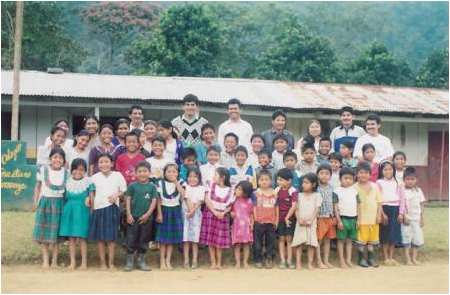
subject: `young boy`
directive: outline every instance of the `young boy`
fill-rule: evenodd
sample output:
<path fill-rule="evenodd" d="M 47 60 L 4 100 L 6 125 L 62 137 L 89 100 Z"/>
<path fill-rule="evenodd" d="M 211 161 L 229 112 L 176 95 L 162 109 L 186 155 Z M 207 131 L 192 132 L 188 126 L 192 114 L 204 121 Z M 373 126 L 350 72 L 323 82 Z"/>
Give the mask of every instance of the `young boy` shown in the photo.
<path fill-rule="evenodd" d="M 303 160 L 300 161 L 298 165 L 298 169 L 300 173 L 300 175 L 303 175 L 311 172 L 312 173 L 316 173 L 318 166 L 319 166 L 316 160 L 316 153 L 315 148 L 313 143 L 307 142 L 302 146 L 301 150 L 303 159 Z"/>
<path fill-rule="evenodd" d="M 257 177 L 262 170 L 266 170 L 270 172 L 272 177 L 272 187 L 275 188 L 276 186 L 276 174 L 277 172 L 271 163 L 272 161 L 272 154 L 269 150 L 264 149 L 258 153 L 258 164 L 259 162 L 258 168 L 257 166 L 255 170 Z"/>
<path fill-rule="evenodd" d="M 202 183 L 204 187 L 208 190 L 213 180 L 216 170 L 218 167 L 222 167 L 223 166 L 219 164 L 220 158 L 220 146 L 216 145 L 213 145 L 208 148 L 207 153 L 207 163 L 203 165 L 200 166 L 200 170 L 202 178 Z"/>
<path fill-rule="evenodd" d="M 299 173 L 296 169 L 297 163 L 297 155 L 295 152 L 291 151 L 287 151 L 284 155 L 283 157 L 283 161 L 285 168 L 289 169 L 291 172 L 293 176 L 292 181 L 292 185 L 297 191 L 301 191 L 300 187 L 301 185 L 300 177 Z"/>
<path fill-rule="evenodd" d="M 149 181 L 151 167 L 149 163 L 145 161 L 141 161 L 136 167 L 135 172 L 137 181 L 129 185 L 125 194 L 126 200 L 127 227 L 126 236 L 127 259 L 124 271 L 131 271 L 134 267 L 134 257 L 137 252 L 137 265 L 140 270 L 147 271 L 151 270 L 146 263 L 145 254 L 148 248 L 152 233 L 152 215 L 156 207 L 156 203 L 158 195 L 156 187 Z"/>
<path fill-rule="evenodd" d="M 182 155 L 181 155 L 183 163 L 180 167 L 179 170 L 179 177 L 182 182 L 187 182 L 188 170 L 191 168 L 195 167 L 197 164 L 197 155 L 195 149 L 191 147 L 188 147 L 183 149 Z"/>
<path fill-rule="evenodd" d="M 283 156 L 286 151 L 287 151 L 288 145 L 288 140 L 286 136 L 282 134 L 279 134 L 274 137 L 273 142 L 274 150 L 272 153 L 272 160 L 274 168 L 277 170 L 284 168 L 283 160 Z"/>
<path fill-rule="evenodd" d="M 317 173 L 319 185 L 317 191 L 321 194 L 322 202 L 318 212 L 317 225 L 317 237 L 319 246 L 316 249 L 317 263 L 319 268 L 331 268 L 334 266 L 329 262 L 330 244 L 330 240 L 335 239 L 336 237 L 336 228 L 334 216 L 333 199 L 335 198 L 335 194 L 333 191 L 333 187 L 329 184 L 332 172 L 332 167 L 328 164 L 322 164 L 317 168 Z M 322 261 L 321 252 L 323 249 L 323 259 Z"/>
<path fill-rule="evenodd" d="M 236 165 L 235 160 L 235 150 L 239 142 L 239 140 L 238 136 L 234 133 L 230 132 L 225 135 L 224 140 L 224 146 L 225 150 L 221 152 L 220 157 L 220 161 L 221 165 L 228 169 L 233 166 Z"/>
<path fill-rule="evenodd" d="M 333 187 L 335 189 L 340 186 L 340 172 L 339 174 L 342 164 L 342 156 L 338 153 L 334 152 L 336 153 L 331 153 L 329 158 L 330 164 L 332 168 L 332 173 L 330 183 Z"/>
<path fill-rule="evenodd" d="M 131 131 L 125 135 L 124 141 L 125 139 L 126 152 L 118 156 L 115 162 L 115 170 L 121 173 L 125 179 L 128 186 L 131 183 L 136 181 L 135 172 L 135 168 L 137 164 L 145 159 L 144 155 L 140 154 L 140 145 L 138 136 L 135 131 Z"/>
<path fill-rule="evenodd" d="M 256 174 L 254 169 L 252 165 L 248 164 L 248 154 L 247 149 L 243 146 L 238 146 L 235 151 L 235 162 L 236 164 L 229 168 L 231 186 L 234 188 L 240 181 L 248 181 L 252 184 L 253 188 L 256 188 Z"/>
<path fill-rule="evenodd" d="M 319 144 L 319 150 L 317 156 L 317 161 L 319 164 L 330 164 L 329 161 L 329 156 L 331 148 L 331 142 L 330 138 L 326 137 L 324 137 L 320 139 Z"/>
<path fill-rule="evenodd" d="M 159 181 L 163 176 L 163 170 L 165 165 L 174 161 L 164 156 L 164 151 L 166 147 L 166 142 L 162 137 L 158 136 L 152 140 L 152 150 L 153 156 L 145 160 L 150 164 L 151 168 L 151 173 L 150 177 L 153 183 L 155 184 L 159 183 Z"/>
<path fill-rule="evenodd" d="M 422 191 L 417 185 L 417 178 L 415 168 L 411 167 L 407 167 L 404 172 L 405 197 L 408 210 L 404 222 L 401 226 L 402 241 L 405 251 L 406 264 L 409 265 L 413 264 L 416 265 L 420 264 L 417 259 L 418 249 L 423 246 L 424 240 L 422 227 L 424 226 L 424 220 L 423 216 L 424 208 L 424 203 L 426 200 Z M 411 258 L 410 251 L 412 247 L 412 256 Z"/>
<path fill-rule="evenodd" d="M 280 268 L 284 270 L 287 266 L 290 269 L 295 269 L 295 264 L 292 263 L 292 251 L 291 244 L 295 228 L 296 220 L 294 215 L 298 198 L 298 193 L 296 189 L 292 187 L 292 172 L 286 168 L 281 168 L 277 174 L 277 182 L 278 186 L 275 190 L 277 196 L 279 207 L 279 215 L 277 231 L 279 240 Z"/>
<path fill-rule="evenodd" d="M 357 222 L 358 228 L 357 239 L 359 255 L 359 265 L 362 267 L 369 267 L 367 266 L 379 267 L 375 259 L 374 246 L 379 244 L 379 223 L 381 222 L 382 202 L 382 196 L 377 186 L 370 181 L 371 168 L 369 163 L 365 162 L 361 162 L 357 167 L 357 183 L 354 185 L 358 193 L 358 214 Z M 364 251 L 367 246 L 368 258 L 365 258 Z"/>
<path fill-rule="evenodd" d="M 336 235 L 339 243 L 337 244 L 340 267 L 345 268 L 353 266 L 351 262 L 352 254 L 352 244 L 357 238 L 357 217 L 358 197 L 358 193 L 353 185 L 355 176 L 354 172 L 351 168 L 345 167 L 340 170 L 340 179 L 341 185 L 335 189 L 334 204 L 335 215 L 337 220 L 337 231 Z M 345 247 L 346 258 L 344 255 L 344 245 Z"/>
<path fill-rule="evenodd" d="M 358 163 L 357 159 L 353 157 L 353 145 L 350 141 L 345 141 L 341 143 L 340 148 L 340 153 L 342 157 L 342 164 L 344 167 L 348 167 L 354 169 L 355 169 Z"/>
<path fill-rule="evenodd" d="M 276 231 L 278 223 L 279 214 L 279 210 L 276 193 L 272 187 L 272 176 L 270 172 L 266 170 L 262 170 L 258 176 L 258 188 L 255 193 L 254 220 L 254 237 L 253 254 L 256 268 L 262 268 L 264 259 L 266 268 L 272 268 L 273 262 L 275 255 L 276 235 Z M 265 253 L 262 252 L 265 245 Z"/>

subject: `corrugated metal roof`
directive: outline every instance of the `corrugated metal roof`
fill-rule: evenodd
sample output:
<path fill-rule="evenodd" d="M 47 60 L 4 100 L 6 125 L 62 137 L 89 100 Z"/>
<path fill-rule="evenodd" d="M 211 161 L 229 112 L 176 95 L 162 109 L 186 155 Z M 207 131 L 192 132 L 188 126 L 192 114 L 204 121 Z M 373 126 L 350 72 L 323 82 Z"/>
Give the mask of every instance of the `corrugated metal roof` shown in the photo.
<path fill-rule="evenodd" d="M 246 105 L 280 107 L 301 110 L 325 109 L 337 110 L 346 105 L 351 105 L 355 110 L 368 111 L 423 114 L 448 115 L 448 107 L 449 103 L 448 90 L 424 88 L 338 84 L 291 82 L 244 79 L 173 77 L 105 75 L 74 73 L 52 74 L 34 71 L 21 71 L 21 95 L 36 96 L 70 97 L 116 99 L 169 100 L 181 100 L 186 93 L 195 93 L 201 101 L 213 103 L 225 103 L 229 98 L 237 97 Z M 2 71 L 1 83 L 2 93 L 12 95 L 12 71 Z"/>

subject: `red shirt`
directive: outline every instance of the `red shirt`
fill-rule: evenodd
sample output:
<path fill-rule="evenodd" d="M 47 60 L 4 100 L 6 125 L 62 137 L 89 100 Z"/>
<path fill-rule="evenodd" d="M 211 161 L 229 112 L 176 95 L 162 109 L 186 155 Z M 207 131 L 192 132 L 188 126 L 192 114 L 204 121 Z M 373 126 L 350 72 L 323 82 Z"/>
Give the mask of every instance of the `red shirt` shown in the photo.
<path fill-rule="evenodd" d="M 371 170 L 370 181 L 374 182 L 375 183 L 378 179 L 379 172 L 379 168 L 378 164 L 374 162 L 375 163 L 371 163 Z"/>
<path fill-rule="evenodd" d="M 256 204 L 255 209 L 256 213 L 256 217 L 255 221 L 259 223 L 273 223 L 277 222 L 276 217 L 276 208 L 278 205 L 277 199 L 277 195 L 274 193 L 268 196 L 264 195 L 260 190 L 255 191 L 256 200 Z"/>
<path fill-rule="evenodd" d="M 279 216 L 279 222 L 284 222 L 288 212 L 292 206 L 292 203 L 297 202 L 298 198 L 298 193 L 296 189 L 292 187 L 291 187 L 287 190 L 286 190 L 279 188 L 278 193 Z M 294 213 L 291 218 L 294 218 Z"/>
<path fill-rule="evenodd" d="M 118 156 L 115 162 L 115 170 L 121 173 L 125 179 L 127 184 L 128 185 L 136 181 L 135 173 L 135 169 L 138 163 L 144 160 L 145 160 L 145 156 L 140 153 L 136 154 L 135 156 L 131 158 L 128 153 L 123 153 Z"/>

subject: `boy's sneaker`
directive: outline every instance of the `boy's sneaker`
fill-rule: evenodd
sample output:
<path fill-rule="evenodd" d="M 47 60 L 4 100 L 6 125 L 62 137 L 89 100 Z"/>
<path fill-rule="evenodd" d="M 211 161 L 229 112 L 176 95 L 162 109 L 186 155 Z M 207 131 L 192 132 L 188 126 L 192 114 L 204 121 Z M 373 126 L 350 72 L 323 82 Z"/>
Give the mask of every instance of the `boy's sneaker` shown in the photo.
<path fill-rule="evenodd" d="M 265 264 L 266 268 L 270 269 L 273 268 L 273 263 L 272 259 L 267 259 Z"/>
<path fill-rule="evenodd" d="M 124 271 L 129 271 L 133 270 L 134 266 L 134 254 L 127 254 L 126 260 L 126 264 L 124 268 Z"/>
<path fill-rule="evenodd" d="M 138 254 L 137 261 L 137 265 L 140 270 L 145 271 L 151 271 L 151 269 L 147 264 L 145 259 L 145 255 L 143 254 Z"/>
<path fill-rule="evenodd" d="M 255 267 L 259 269 L 263 268 L 263 264 L 261 262 L 257 262 L 256 264 L 255 262 Z"/>
<path fill-rule="evenodd" d="M 279 267 L 281 269 L 286 269 L 287 265 L 286 267 L 286 262 L 282 262 L 284 261 L 280 262 Z"/>
<path fill-rule="evenodd" d="M 287 266 L 289 269 L 296 269 L 296 266 L 292 263 L 288 263 Z"/>
<path fill-rule="evenodd" d="M 368 263 L 367 261 L 364 257 L 364 253 L 363 252 L 359 252 L 359 266 L 366 268 L 370 265 Z"/>
<path fill-rule="evenodd" d="M 368 262 L 369 266 L 376 267 L 378 267 L 379 266 L 375 259 L 375 253 L 371 251 L 369 251 L 368 254 Z"/>

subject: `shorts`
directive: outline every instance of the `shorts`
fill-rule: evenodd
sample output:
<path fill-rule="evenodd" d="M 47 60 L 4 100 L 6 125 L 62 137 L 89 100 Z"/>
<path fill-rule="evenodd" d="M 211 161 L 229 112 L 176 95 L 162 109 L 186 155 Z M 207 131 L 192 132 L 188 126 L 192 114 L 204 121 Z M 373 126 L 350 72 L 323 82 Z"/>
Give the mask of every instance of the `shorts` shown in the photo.
<path fill-rule="evenodd" d="M 336 221 L 334 218 L 330 217 L 319 217 L 317 220 L 317 236 L 318 240 L 322 240 L 323 238 L 334 239 L 336 238 Z"/>
<path fill-rule="evenodd" d="M 358 232 L 357 231 L 357 218 L 355 217 L 351 217 L 341 216 L 341 220 L 343 224 L 343 229 L 341 230 L 337 229 L 336 235 L 338 240 L 342 240 L 349 239 L 356 241 Z"/>
<path fill-rule="evenodd" d="M 373 224 L 369 225 L 360 225 L 358 229 L 357 238 L 357 243 L 363 245 L 378 245 L 379 243 L 379 225 L 377 224 Z"/>
<path fill-rule="evenodd" d="M 278 224 L 277 231 L 277 235 L 280 236 L 293 236 L 294 234 L 295 229 L 297 220 L 292 218 L 290 220 L 291 222 L 289 227 L 287 227 L 285 222 L 284 220 L 280 220 Z"/>
<path fill-rule="evenodd" d="M 402 243 L 404 247 L 419 247 L 423 246 L 424 242 L 424 240 L 423 231 L 419 221 L 409 221 L 408 225 L 401 224 L 401 229 Z"/>

